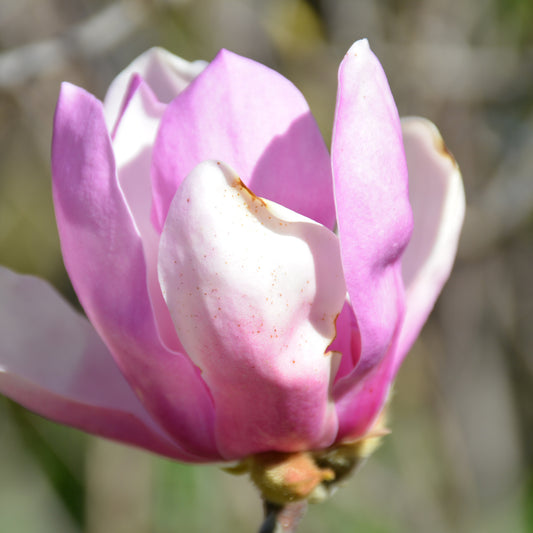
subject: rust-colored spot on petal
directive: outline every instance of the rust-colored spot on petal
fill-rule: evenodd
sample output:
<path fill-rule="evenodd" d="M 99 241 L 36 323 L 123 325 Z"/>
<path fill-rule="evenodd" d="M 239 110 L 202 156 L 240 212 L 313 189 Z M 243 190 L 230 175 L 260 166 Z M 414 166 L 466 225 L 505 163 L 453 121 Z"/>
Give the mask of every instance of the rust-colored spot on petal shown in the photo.
<path fill-rule="evenodd" d="M 434 144 L 436 149 L 443 157 L 447 158 L 452 162 L 453 166 L 458 167 L 457 161 L 451 152 L 448 148 L 443 139 L 440 135 L 436 134 L 434 136 Z"/>
<path fill-rule="evenodd" d="M 244 184 L 240 178 L 236 178 L 233 185 L 235 188 L 239 188 L 245 190 L 251 198 L 253 202 L 257 201 L 258 202 L 265 207 L 267 207 L 267 205 L 265 201 L 261 198 L 257 196 Z"/>

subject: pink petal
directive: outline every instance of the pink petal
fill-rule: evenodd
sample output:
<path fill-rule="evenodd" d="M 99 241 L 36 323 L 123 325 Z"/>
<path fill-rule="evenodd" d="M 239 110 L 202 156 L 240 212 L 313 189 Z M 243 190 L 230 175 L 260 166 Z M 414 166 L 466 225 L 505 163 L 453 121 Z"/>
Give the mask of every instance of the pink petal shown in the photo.
<path fill-rule="evenodd" d="M 165 106 L 158 101 L 146 83 L 133 79 L 134 87 L 126 108 L 117 125 L 113 141 L 113 145 L 120 186 L 134 221 L 137 230 L 141 237 L 147 271 L 148 289 L 158 331 L 165 345 L 174 350 L 183 351 L 162 295 L 157 274 L 157 257 L 160 237 L 151 223 L 151 188 L 150 173 L 153 144 Z"/>
<path fill-rule="evenodd" d="M 101 103 L 83 90 L 68 84 L 63 84 L 56 112 L 52 153 L 53 189 L 56 214 L 65 264 L 79 298 L 89 318 L 109 348 L 130 384 L 148 410 L 185 451 L 205 459 L 218 458 L 213 436 L 213 408 L 209 394 L 197 370 L 186 357 L 165 347 L 159 337 L 147 289 L 147 274 L 142 243 L 117 181 L 114 158 Z"/>
<path fill-rule="evenodd" d="M 157 453 L 184 460 L 194 460 L 194 458 L 173 444 L 153 422 L 121 374 L 105 346 L 89 323 L 71 309 L 46 282 L 30 276 L 20 276 L 0 266 L 0 391 L 26 407 L 48 418 L 99 435 L 146 448 Z"/>
<path fill-rule="evenodd" d="M 169 105 L 163 119 L 154 150 L 154 218 L 157 229 L 162 229 L 172 199 L 180 183 L 197 164 L 207 159 L 219 159 L 239 170 L 245 183 L 257 194 L 276 202 L 332 228 L 335 218 L 329 155 L 316 124 L 301 93 L 287 80 L 277 73 L 262 65 L 223 49 L 197 79 Z"/>
<path fill-rule="evenodd" d="M 126 94 L 132 78 L 135 74 L 139 75 L 153 90 L 160 102 L 167 103 L 177 96 L 208 64 L 203 61 L 189 62 L 180 58 L 161 48 L 154 47 L 148 50 L 138 57 L 129 65 L 114 79 L 107 92 L 104 102 L 106 120 L 110 131 L 112 131 L 123 107 Z"/>
<path fill-rule="evenodd" d="M 162 235 L 159 262 L 161 287 L 179 336 L 191 357 L 201 369 L 213 395 L 216 412 L 216 432 L 218 447 L 227 459 L 268 450 L 294 451 L 330 445 L 336 433 L 337 423 L 330 395 L 332 356 L 324 353 L 335 334 L 334 320 L 341 310 L 346 293 L 337 238 L 330 230 L 290 210 L 254 196 L 231 170 L 220 163 L 206 162 L 199 165 L 182 183 L 171 205 Z"/>
<path fill-rule="evenodd" d="M 402 124 L 405 149 L 409 171 L 409 190 L 414 218 L 414 227 L 413 236 L 402 259 L 402 270 L 406 291 L 406 314 L 402 328 L 395 363 L 396 369 L 418 335 L 452 269 L 465 211 L 465 197 L 460 171 L 453 157 L 447 150 L 437 128 L 428 120 L 413 117 L 402 120 Z"/>
<path fill-rule="evenodd" d="M 381 65 L 370 49 L 365 39 L 352 45 L 340 66 L 336 115 L 332 146 L 332 161 L 342 258 L 348 291 L 360 334 L 361 354 L 358 364 L 351 375 L 338 382 L 335 388 L 335 395 L 340 424 L 340 437 L 351 435 L 362 419 L 369 418 L 367 414 L 351 407 L 356 400 L 359 379 L 380 365 L 390 349 L 398 332 L 404 313 L 404 298 L 401 274 L 401 257 L 410 237 L 412 225 L 412 215 L 408 199 L 407 172 L 398 113 Z"/>

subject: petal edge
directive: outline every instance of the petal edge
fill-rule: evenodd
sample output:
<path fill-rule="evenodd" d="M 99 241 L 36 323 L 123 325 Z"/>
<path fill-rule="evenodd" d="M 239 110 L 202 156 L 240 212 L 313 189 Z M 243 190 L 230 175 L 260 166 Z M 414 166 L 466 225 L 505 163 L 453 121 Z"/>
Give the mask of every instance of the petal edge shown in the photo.
<path fill-rule="evenodd" d="M 152 421 L 118 369 L 109 352 L 89 323 L 77 313 L 44 281 L 34 277 L 20 275 L 0 266 L 0 328 L 0 391 L 19 403 L 45 417 L 105 437 L 142 447 L 157 453 L 183 460 L 195 459 L 176 446 Z"/>

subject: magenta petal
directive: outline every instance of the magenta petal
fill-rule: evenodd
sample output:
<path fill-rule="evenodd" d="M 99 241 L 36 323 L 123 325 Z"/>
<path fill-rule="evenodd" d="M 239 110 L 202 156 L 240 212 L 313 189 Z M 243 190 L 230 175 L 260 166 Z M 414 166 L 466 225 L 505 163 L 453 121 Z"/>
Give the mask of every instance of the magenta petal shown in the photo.
<path fill-rule="evenodd" d="M 337 441 L 345 440 L 346 441 L 355 440 L 365 435 L 378 417 L 386 403 L 395 375 L 394 357 L 396 344 L 393 344 L 388 352 L 375 367 L 369 369 L 362 365 L 357 366 L 353 373 L 347 379 L 342 379 L 335 384 L 334 393 L 336 408 L 339 419 L 339 430 Z"/>
<path fill-rule="evenodd" d="M 167 349 L 159 338 L 147 289 L 147 274 L 142 244 L 117 181 L 114 157 L 100 102 L 83 90 L 68 84 L 63 84 L 56 112 L 52 154 L 53 188 L 56 214 L 65 264 L 79 298 L 89 318 L 110 349 L 119 366 L 147 409 L 186 451 L 205 459 L 214 459 L 218 457 L 213 434 L 213 410 L 210 396 L 197 370 L 185 356 Z"/>
<path fill-rule="evenodd" d="M 217 444 L 224 456 L 229 459 L 269 450 L 293 451 L 328 446 L 336 436 L 337 422 L 330 394 L 331 373 L 336 365 L 335 357 L 325 353 L 335 333 L 334 322 L 342 307 L 346 293 L 337 237 L 328 229 L 290 210 L 252 195 L 229 168 L 220 163 L 204 162 L 194 169 L 179 188 L 173 201 L 162 234 L 159 259 L 159 273 L 164 296 L 181 340 L 192 358 L 202 369 L 215 403 Z"/>
<path fill-rule="evenodd" d="M 227 51 L 222 50 L 202 73 L 166 109 L 154 150 L 154 216 L 156 227 L 162 229 L 172 199 L 180 183 L 196 165 L 205 160 L 221 160 L 239 171 L 241 179 L 259 196 L 267 198 L 332 228 L 335 219 L 329 155 L 317 126 L 301 93 L 284 77 L 260 64 Z"/>
<path fill-rule="evenodd" d="M 419 333 L 451 271 L 456 252 L 465 211 L 465 198 L 460 171 L 453 157 L 447 150 L 438 130 L 430 121 L 415 117 L 402 119 L 405 150 L 409 169 L 409 190 L 414 217 L 414 229 L 412 238 L 403 257 L 402 270 L 406 291 L 406 314 L 399 341 L 395 362 L 397 368 Z"/>
<path fill-rule="evenodd" d="M 355 42 L 340 65 L 335 125 L 332 144 L 332 161 L 340 241 L 347 288 L 360 333 L 361 356 L 356 368 L 345 380 L 352 380 L 352 391 L 340 382 L 335 387 L 336 394 L 356 396 L 358 380 L 365 374 L 380 365 L 398 333 L 404 312 L 404 297 L 401 273 L 401 257 L 410 237 L 412 225 L 412 214 L 408 199 L 407 168 L 403 149 L 401 128 L 397 110 L 381 65 L 370 49 L 366 40 Z M 359 427 L 359 418 L 368 418 L 366 413 L 350 408 L 339 412 L 341 428 L 340 437 L 350 434 L 355 427 Z"/>
<path fill-rule="evenodd" d="M 342 355 L 340 362 L 339 367 L 335 376 L 335 382 L 350 374 L 357 364 L 361 355 L 360 342 L 360 335 L 358 329 L 356 320 L 350 303 L 346 301 L 339 316 L 337 318 L 335 323 L 336 329 L 336 336 L 329 349 L 337 352 Z"/>
<path fill-rule="evenodd" d="M 0 266 L 0 391 L 26 407 L 50 419 L 102 436 L 143 447 L 157 453 L 188 461 L 196 459 L 177 447 L 152 421 L 118 369 L 108 350 L 88 322 L 72 310 L 46 282 L 30 276 L 20 276 Z"/>

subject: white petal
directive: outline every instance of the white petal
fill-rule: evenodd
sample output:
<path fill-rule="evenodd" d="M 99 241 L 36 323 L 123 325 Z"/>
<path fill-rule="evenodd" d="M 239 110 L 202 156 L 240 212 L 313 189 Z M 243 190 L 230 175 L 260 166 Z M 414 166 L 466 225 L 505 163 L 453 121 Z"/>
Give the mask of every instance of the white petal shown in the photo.
<path fill-rule="evenodd" d="M 460 171 L 453 157 L 447 150 L 438 130 L 430 121 L 416 117 L 402 119 L 402 127 L 409 174 L 409 195 L 413 210 L 414 222 L 413 234 L 402 260 L 402 273 L 406 290 L 406 315 L 400 336 L 396 365 L 398 366 L 418 335 L 452 269 L 465 212 L 465 197 Z"/>
<path fill-rule="evenodd" d="M 141 81 L 132 94 L 127 106 L 116 127 L 113 142 L 113 146 L 120 185 L 142 241 L 146 263 L 148 287 L 159 333 L 165 345 L 171 349 L 181 351 L 181 346 L 177 337 L 165 303 L 162 297 L 157 274 L 157 257 L 159 242 L 159 237 L 151 221 L 152 194 L 150 177 L 153 146 L 160 120 L 166 107 L 158 101 L 146 83 Z"/>
<path fill-rule="evenodd" d="M 138 57 L 123 70 L 112 82 L 107 92 L 104 103 L 107 124 L 111 132 L 121 110 L 124 98 L 131 79 L 134 74 L 139 74 L 148 84 L 161 103 L 168 103 L 173 99 L 207 66 L 207 62 L 201 60 L 189 62 L 161 48 L 155 47 L 148 50 Z"/>
<path fill-rule="evenodd" d="M 332 359 L 324 354 L 335 333 L 334 321 L 342 308 L 346 292 L 337 237 L 325 227 L 281 206 L 254 196 L 228 167 L 216 162 L 206 162 L 199 165 L 182 183 L 172 203 L 162 235 L 159 258 L 159 275 L 163 293 L 181 341 L 189 355 L 200 368 L 214 398 L 217 421 L 217 436 L 219 447 L 225 454 L 244 454 L 261 449 L 296 449 L 321 445 L 333 438 L 337 422 L 328 396 Z"/>

